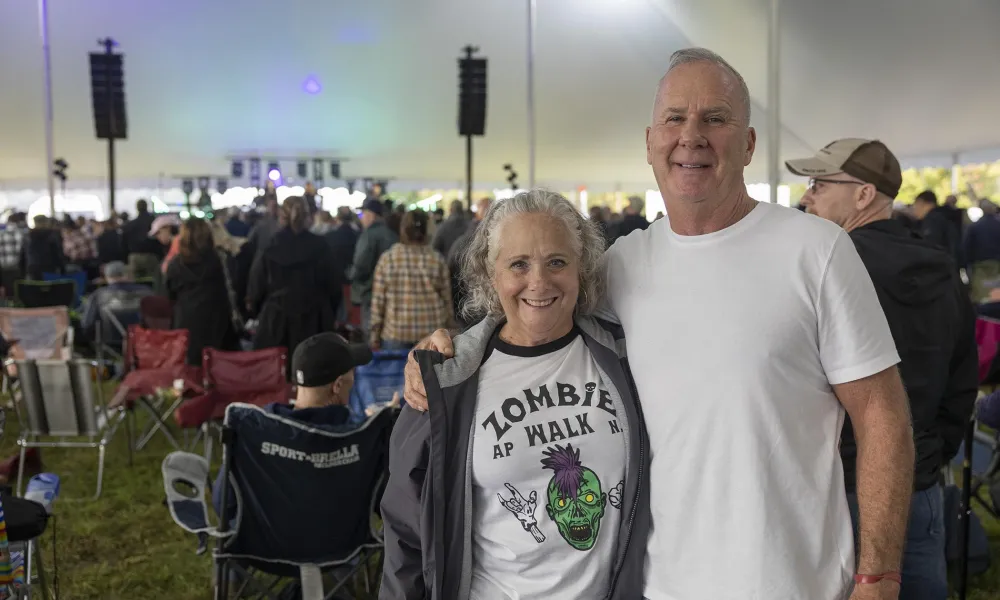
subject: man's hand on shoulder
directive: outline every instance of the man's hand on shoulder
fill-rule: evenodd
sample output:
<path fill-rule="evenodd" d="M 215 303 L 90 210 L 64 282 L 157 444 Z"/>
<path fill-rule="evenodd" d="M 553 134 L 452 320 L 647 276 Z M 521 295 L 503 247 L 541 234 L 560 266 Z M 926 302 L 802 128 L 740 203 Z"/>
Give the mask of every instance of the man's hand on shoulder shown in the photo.
<path fill-rule="evenodd" d="M 414 352 L 418 350 L 429 350 L 438 352 L 449 358 L 454 356 L 454 350 L 450 333 L 444 329 L 439 329 L 423 340 L 410 352 L 404 372 L 405 379 L 404 392 L 404 400 L 414 409 L 422 412 L 427 410 L 428 406 L 426 391 L 419 366 L 414 356 Z"/>

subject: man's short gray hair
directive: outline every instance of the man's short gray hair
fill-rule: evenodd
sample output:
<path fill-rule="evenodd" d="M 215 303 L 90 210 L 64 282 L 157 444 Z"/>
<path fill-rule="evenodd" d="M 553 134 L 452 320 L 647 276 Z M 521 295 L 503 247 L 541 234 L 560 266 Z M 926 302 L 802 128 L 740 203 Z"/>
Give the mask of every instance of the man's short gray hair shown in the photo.
<path fill-rule="evenodd" d="M 604 295 L 603 257 L 605 242 L 596 224 L 578 211 L 570 201 L 556 193 L 537 189 L 519 193 L 511 199 L 494 202 L 475 231 L 462 259 L 462 279 L 468 295 L 461 311 L 469 320 L 487 316 L 503 317 L 503 309 L 494 287 L 495 265 L 501 242 L 502 225 L 508 218 L 523 214 L 547 215 L 562 223 L 568 231 L 574 253 L 579 260 L 579 292 L 576 311 L 580 314 L 589 314 L 595 311 Z"/>
<path fill-rule="evenodd" d="M 705 48 L 691 47 L 676 51 L 671 55 L 667 72 L 661 80 L 660 85 L 673 69 L 681 65 L 699 62 L 707 62 L 722 68 L 738 81 L 740 88 L 740 100 L 745 109 L 746 123 L 749 124 L 751 115 L 751 100 L 748 86 L 740 73 L 718 54 Z M 659 94 L 659 85 L 656 93 Z"/>

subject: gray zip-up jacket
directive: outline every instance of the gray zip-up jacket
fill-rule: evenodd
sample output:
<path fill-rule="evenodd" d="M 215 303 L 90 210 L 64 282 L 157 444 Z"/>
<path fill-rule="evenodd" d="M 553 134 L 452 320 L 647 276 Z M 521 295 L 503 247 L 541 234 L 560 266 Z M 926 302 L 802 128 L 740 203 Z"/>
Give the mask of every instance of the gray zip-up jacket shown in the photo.
<path fill-rule="evenodd" d="M 472 563 L 471 449 L 480 367 L 485 351 L 499 321 L 488 318 L 454 340 L 455 358 L 446 360 L 436 352 L 417 352 L 430 409 L 424 414 L 405 406 L 391 434 L 390 475 L 381 506 L 385 535 L 385 557 L 380 599 L 385 600 L 468 600 L 470 591 Z M 633 381 L 627 363 L 621 328 L 586 316 L 575 320 L 600 372 L 601 380 L 616 401 L 620 399 L 627 419 L 628 459 L 621 524 L 613 571 L 609 600 L 636 600 L 642 598 L 646 538 L 650 527 L 648 439 Z"/>

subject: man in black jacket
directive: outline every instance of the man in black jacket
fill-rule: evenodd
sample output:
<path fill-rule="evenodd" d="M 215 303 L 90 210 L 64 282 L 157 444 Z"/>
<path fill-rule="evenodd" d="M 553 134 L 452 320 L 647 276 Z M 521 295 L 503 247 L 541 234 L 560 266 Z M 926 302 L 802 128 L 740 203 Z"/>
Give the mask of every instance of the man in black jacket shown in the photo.
<path fill-rule="evenodd" d="M 963 262 L 960 255 L 961 245 L 961 230 L 960 225 L 956 225 L 952 216 L 953 208 L 946 206 L 939 206 L 936 194 L 930 190 L 925 190 L 916 196 L 913 206 L 913 214 L 920 221 L 919 230 L 924 239 L 945 250 L 955 261 L 957 266 Z"/>
<path fill-rule="evenodd" d="M 148 201 L 141 199 L 136 202 L 137 216 L 122 226 L 122 240 L 123 248 L 130 271 L 135 278 L 142 279 L 151 277 L 155 279 L 159 270 L 159 263 L 167 252 L 156 239 L 150 237 L 152 224 L 157 215 L 149 212 Z"/>
<path fill-rule="evenodd" d="M 917 459 L 902 575 L 901 600 L 947 598 L 943 501 L 939 472 L 957 452 L 977 396 L 978 359 L 975 338 L 975 314 L 960 281 L 954 259 L 892 218 L 892 203 L 902 182 L 898 160 L 881 141 L 846 139 L 832 142 L 813 157 L 785 162 L 791 172 L 812 178 L 802 201 L 808 212 L 834 222 L 848 232 L 873 281 L 901 359 L 900 372 L 909 397 Z M 855 484 L 857 448 L 849 419 L 843 429 L 841 449 L 847 489 L 856 531 L 867 524 L 858 523 Z"/>

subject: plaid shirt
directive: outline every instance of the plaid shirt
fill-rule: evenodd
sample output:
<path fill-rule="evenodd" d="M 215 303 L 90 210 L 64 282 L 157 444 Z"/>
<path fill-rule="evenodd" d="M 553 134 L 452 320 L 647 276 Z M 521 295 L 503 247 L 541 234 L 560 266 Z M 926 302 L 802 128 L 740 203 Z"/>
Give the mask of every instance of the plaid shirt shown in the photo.
<path fill-rule="evenodd" d="M 78 263 L 87 261 L 93 259 L 96 255 L 96 241 L 81 230 L 64 230 L 62 234 L 63 238 L 63 251 L 68 261 Z"/>
<path fill-rule="evenodd" d="M 453 319 L 450 276 L 448 268 L 443 258 L 430 245 L 414 245 L 397 243 L 381 256 L 375 269 L 371 310 L 371 325 L 370 340 L 372 344 L 387 340 L 402 342 L 417 342 L 437 329 L 451 326 Z"/>
<path fill-rule="evenodd" d="M 26 230 L 19 227 L 9 226 L 0 232 L 0 267 L 7 269 L 19 268 Z"/>

